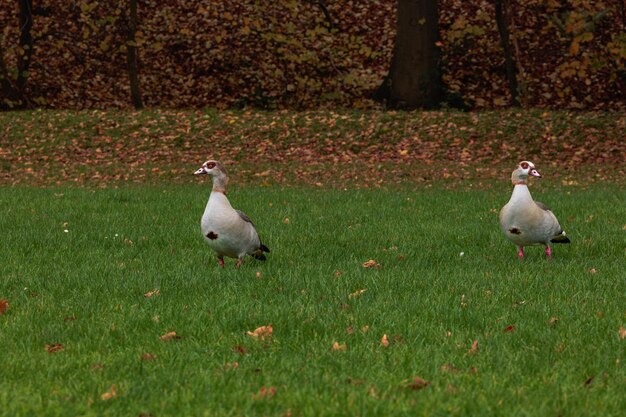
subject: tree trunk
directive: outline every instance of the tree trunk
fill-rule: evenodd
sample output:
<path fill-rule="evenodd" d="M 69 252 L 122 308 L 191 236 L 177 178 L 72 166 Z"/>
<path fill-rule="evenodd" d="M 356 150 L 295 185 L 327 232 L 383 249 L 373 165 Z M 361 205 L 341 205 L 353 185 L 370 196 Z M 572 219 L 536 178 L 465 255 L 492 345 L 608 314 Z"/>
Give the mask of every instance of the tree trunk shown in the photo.
<path fill-rule="evenodd" d="M 437 43 L 440 41 L 437 0 L 398 0 L 397 9 L 397 30 L 392 60 L 389 73 L 375 95 L 375 99 L 386 102 L 387 106 L 391 108 L 407 109 L 424 108 L 429 109 L 439 107 L 443 100 L 444 92 L 441 76 L 440 67 L 441 52 Z"/>
<path fill-rule="evenodd" d="M 127 60 L 130 84 L 131 100 L 135 108 L 140 109 L 144 107 L 139 85 L 138 72 L 137 46 L 135 36 L 137 29 L 137 0 L 130 0 L 130 11 L 127 44 Z"/>
<path fill-rule="evenodd" d="M 4 60 L 4 51 L 0 44 L 0 81 L 2 92 L 4 98 L 0 104 L 0 108 L 14 109 L 27 107 L 28 101 L 25 95 L 25 88 L 33 50 L 33 40 L 31 32 L 33 21 L 32 0 L 19 0 L 19 22 L 20 28 L 19 47 L 19 51 L 17 59 L 17 77 L 13 84 Z"/>
<path fill-rule="evenodd" d="M 499 32 L 504 55 L 506 72 L 509 92 L 511 96 L 513 106 L 520 107 L 518 85 L 515 64 L 512 57 L 510 43 L 510 39 L 505 7 L 507 0 L 495 0 L 495 16 L 498 29 Z"/>

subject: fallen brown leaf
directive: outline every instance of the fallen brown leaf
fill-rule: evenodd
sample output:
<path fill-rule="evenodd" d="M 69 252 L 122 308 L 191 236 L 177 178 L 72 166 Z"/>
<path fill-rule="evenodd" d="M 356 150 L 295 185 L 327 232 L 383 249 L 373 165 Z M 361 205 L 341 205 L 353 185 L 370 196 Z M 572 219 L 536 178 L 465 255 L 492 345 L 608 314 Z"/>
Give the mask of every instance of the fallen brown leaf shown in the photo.
<path fill-rule="evenodd" d="M 474 354 L 478 352 L 478 340 L 474 340 L 470 348 L 467 352 L 469 354 Z"/>
<path fill-rule="evenodd" d="M 420 390 L 428 386 L 429 385 L 429 381 L 427 381 L 418 376 L 416 376 L 411 383 L 407 384 L 407 387 L 415 391 Z"/>
<path fill-rule="evenodd" d="M 51 345 L 46 344 L 45 347 L 45 348 L 49 353 L 53 353 L 58 352 L 64 349 L 64 346 L 60 343 L 57 343 L 53 344 L 49 344 Z"/>
<path fill-rule="evenodd" d="M 247 331 L 246 334 L 252 337 L 257 338 L 261 340 L 263 340 L 271 337 L 273 332 L 273 328 L 271 324 L 270 324 L 266 326 L 261 326 L 257 328 L 253 331 Z"/>
<path fill-rule="evenodd" d="M 334 342 L 331 348 L 331 350 L 336 351 L 343 351 L 347 350 L 347 346 L 345 343 L 341 344 L 337 343 L 339 342 Z"/>
<path fill-rule="evenodd" d="M 364 293 L 368 289 L 360 289 L 348 295 L 348 298 L 351 299 L 360 295 Z"/>
<path fill-rule="evenodd" d="M 10 306 L 8 300 L 6 299 L 0 299 L 0 315 L 1 315 L 5 314 L 9 307 Z"/>
<path fill-rule="evenodd" d="M 387 334 L 384 334 L 382 337 L 380 342 L 382 346 L 387 347 L 388 347 L 390 342 L 389 341 Z"/>
<path fill-rule="evenodd" d="M 619 336 L 622 340 L 626 338 L 626 329 L 622 326 L 621 326 L 618 331 L 619 332 Z"/>
<path fill-rule="evenodd" d="M 256 400 L 264 399 L 272 397 L 276 394 L 276 388 L 272 386 L 268 387 L 262 386 L 258 392 L 254 394 L 253 393 L 253 398 Z"/>
<path fill-rule="evenodd" d="M 177 335 L 178 334 L 174 331 L 172 331 L 160 336 L 161 340 L 166 341 L 172 340 L 175 339 L 180 339 L 181 337 Z"/>
<path fill-rule="evenodd" d="M 361 265 L 366 268 L 371 268 L 375 267 L 376 269 L 380 269 L 381 267 L 381 265 L 374 260 L 372 258 Z"/>
<path fill-rule="evenodd" d="M 153 360 L 157 358 L 157 356 L 153 354 L 148 352 L 149 353 L 145 353 L 141 356 L 141 360 L 150 361 L 148 360 Z"/>
<path fill-rule="evenodd" d="M 235 345 L 234 347 L 233 345 L 232 351 L 243 355 L 244 354 L 248 351 L 242 346 L 240 345 Z"/>
<path fill-rule="evenodd" d="M 502 331 L 507 332 L 512 332 L 516 330 L 516 326 L 514 325 L 510 325 L 508 326 Z"/>
<path fill-rule="evenodd" d="M 145 293 L 144 296 L 144 297 L 149 298 L 160 295 L 160 290 L 156 289 Z"/>
<path fill-rule="evenodd" d="M 104 401 L 110 400 L 116 396 L 116 390 L 115 385 L 112 385 L 108 391 L 102 394 L 101 394 L 100 398 Z"/>

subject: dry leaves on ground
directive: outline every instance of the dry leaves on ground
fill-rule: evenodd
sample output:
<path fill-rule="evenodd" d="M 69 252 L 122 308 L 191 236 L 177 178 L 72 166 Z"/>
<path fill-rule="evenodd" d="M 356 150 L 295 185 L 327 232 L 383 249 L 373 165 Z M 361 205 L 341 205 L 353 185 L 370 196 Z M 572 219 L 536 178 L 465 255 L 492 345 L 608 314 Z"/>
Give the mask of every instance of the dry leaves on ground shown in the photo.
<path fill-rule="evenodd" d="M 254 394 L 253 395 L 253 399 L 258 400 L 265 399 L 273 397 L 276 393 L 276 388 L 272 386 L 268 387 L 264 386 L 262 386 L 258 392 Z"/>
<path fill-rule="evenodd" d="M 5 314 L 8 309 L 10 305 L 7 299 L 0 299 L 0 315 L 1 315 Z"/>
<path fill-rule="evenodd" d="M 160 294 L 160 290 L 156 289 L 154 289 L 154 290 L 146 292 L 144 295 L 145 298 L 150 298 L 154 296 L 159 296 Z"/>
<path fill-rule="evenodd" d="M 63 350 L 64 348 L 63 344 L 59 343 L 54 343 L 56 344 L 47 344 L 46 343 L 45 348 L 48 352 L 49 353 L 53 353 L 58 352 Z"/>
<path fill-rule="evenodd" d="M 381 267 L 380 263 L 377 263 L 375 260 L 371 259 L 362 264 L 363 267 L 366 268 L 373 268 L 380 269 Z"/>
<path fill-rule="evenodd" d="M 179 339 L 182 338 L 174 331 L 170 331 L 172 332 L 169 332 L 160 336 L 160 339 L 164 341 L 167 341 Z"/>
<path fill-rule="evenodd" d="M 368 289 L 361 289 L 349 294 L 348 297 L 350 299 L 357 297 L 364 293 Z"/>
<path fill-rule="evenodd" d="M 246 334 L 252 337 L 257 338 L 261 340 L 270 339 L 273 333 L 273 329 L 272 324 L 269 324 L 269 325 L 257 327 L 255 330 L 251 331 L 247 331 Z"/>
<path fill-rule="evenodd" d="M 427 387 L 430 383 L 430 382 L 425 380 L 418 376 L 414 376 L 412 381 L 406 385 L 409 388 L 416 391 Z"/>
<path fill-rule="evenodd" d="M 344 343 L 340 344 L 339 342 L 334 342 L 330 349 L 333 351 L 343 351 L 347 350 L 347 345 Z"/>
<path fill-rule="evenodd" d="M 116 394 L 116 389 L 115 385 L 112 385 L 108 391 L 101 394 L 100 398 L 104 401 L 106 401 L 116 397 L 117 393 Z"/>
<path fill-rule="evenodd" d="M 467 352 L 469 354 L 474 354 L 478 353 L 478 340 L 474 340 L 470 348 Z"/>

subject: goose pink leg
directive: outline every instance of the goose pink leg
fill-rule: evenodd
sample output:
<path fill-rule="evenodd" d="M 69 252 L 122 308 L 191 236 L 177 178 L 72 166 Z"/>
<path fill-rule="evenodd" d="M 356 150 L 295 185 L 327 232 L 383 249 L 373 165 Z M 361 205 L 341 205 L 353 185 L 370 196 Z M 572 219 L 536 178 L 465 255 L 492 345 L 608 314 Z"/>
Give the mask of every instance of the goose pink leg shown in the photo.
<path fill-rule="evenodd" d="M 223 257 L 218 257 L 218 261 L 219 267 L 220 265 L 223 269 L 225 266 L 225 265 Z"/>
<path fill-rule="evenodd" d="M 548 260 L 551 260 L 551 248 L 549 244 L 548 245 L 547 243 L 545 252 Z"/>
<path fill-rule="evenodd" d="M 524 257 L 524 251 L 523 246 L 519 246 L 518 249 L 518 254 L 520 261 L 523 261 Z"/>
<path fill-rule="evenodd" d="M 236 268 L 239 268 L 243 262 L 243 258 L 239 258 L 236 264 Z"/>

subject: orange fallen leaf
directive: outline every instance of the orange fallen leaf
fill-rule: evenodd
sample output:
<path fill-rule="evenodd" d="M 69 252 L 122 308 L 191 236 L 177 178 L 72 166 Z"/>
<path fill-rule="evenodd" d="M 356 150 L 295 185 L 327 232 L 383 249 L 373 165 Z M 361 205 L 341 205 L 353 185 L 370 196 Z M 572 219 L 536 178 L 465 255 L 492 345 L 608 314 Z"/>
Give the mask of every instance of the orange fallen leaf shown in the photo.
<path fill-rule="evenodd" d="M 427 381 L 418 376 L 417 376 L 413 378 L 413 382 L 407 384 L 407 387 L 413 390 L 420 390 L 428 386 L 429 385 L 429 381 Z"/>
<path fill-rule="evenodd" d="M 334 342 L 331 348 L 331 350 L 336 351 L 344 351 L 347 349 L 347 345 L 345 343 L 341 344 L 337 343 L 339 342 Z"/>
<path fill-rule="evenodd" d="M 348 295 L 348 298 L 351 299 L 360 295 L 364 293 L 368 289 L 360 289 Z"/>
<path fill-rule="evenodd" d="M 152 360 L 156 359 L 157 356 L 153 354 L 148 352 L 149 353 L 144 353 L 141 357 L 142 360 L 147 360 L 145 361 Z"/>
<path fill-rule="evenodd" d="M 156 289 L 151 291 L 150 291 L 144 294 L 144 297 L 149 298 L 160 295 L 160 290 Z"/>
<path fill-rule="evenodd" d="M 507 332 L 512 332 L 516 330 L 516 326 L 514 325 L 510 325 L 508 326 L 502 331 Z"/>
<path fill-rule="evenodd" d="M 380 269 L 381 265 L 374 260 L 372 259 L 370 259 L 362 264 L 362 266 L 366 268 L 370 268 L 375 267 L 376 269 Z"/>
<path fill-rule="evenodd" d="M 244 354 L 248 351 L 243 346 L 239 345 L 236 345 L 232 347 L 232 351 L 243 355 Z"/>
<path fill-rule="evenodd" d="M 271 337 L 273 332 L 273 328 L 271 324 L 270 324 L 266 326 L 261 326 L 257 328 L 253 331 L 247 331 L 246 334 L 255 338 L 262 340 L 266 339 Z"/>
<path fill-rule="evenodd" d="M 626 338 L 626 330 L 622 325 L 619 329 L 619 336 L 622 340 Z"/>
<path fill-rule="evenodd" d="M 45 348 L 49 353 L 53 353 L 61 351 L 64 348 L 62 344 L 60 343 L 57 343 L 53 344 L 49 344 L 51 345 L 46 344 L 45 347 Z"/>
<path fill-rule="evenodd" d="M 554 316 L 550 318 L 548 322 L 549 325 L 555 325 L 558 321 L 559 320 L 558 317 Z"/>
<path fill-rule="evenodd" d="M 276 394 L 276 388 L 271 386 L 269 387 L 262 386 L 259 391 L 255 394 L 253 394 L 253 398 L 256 400 L 272 397 Z"/>
<path fill-rule="evenodd" d="M 474 341 L 471 346 L 467 353 L 470 354 L 474 354 L 478 352 L 478 340 L 474 340 Z"/>
<path fill-rule="evenodd" d="M 0 315 L 1 315 L 5 314 L 9 307 L 10 306 L 8 300 L 6 299 L 0 299 Z"/>
<path fill-rule="evenodd" d="M 101 394 L 100 398 L 105 401 L 109 400 L 115 397 L 116 395 L 116 390 L 115 385 L 110 386 L 110 390 L 102 394 Z"/>
<path fill-rule="evenodd" d="M 168 341 L 174 339 L 180 339 L 181 337 L 177 335 L 178 334 L 174 331 L 172 331 L 160 336 L 161 340 L 166 341 Z"/>
<path fill-rule="evenodd" d="M 389 346 L 389 340 L 387 334 L 384 334 L 381 339 L 381 342 L 380 342 L 382 346 L 387 347 Z"/>

